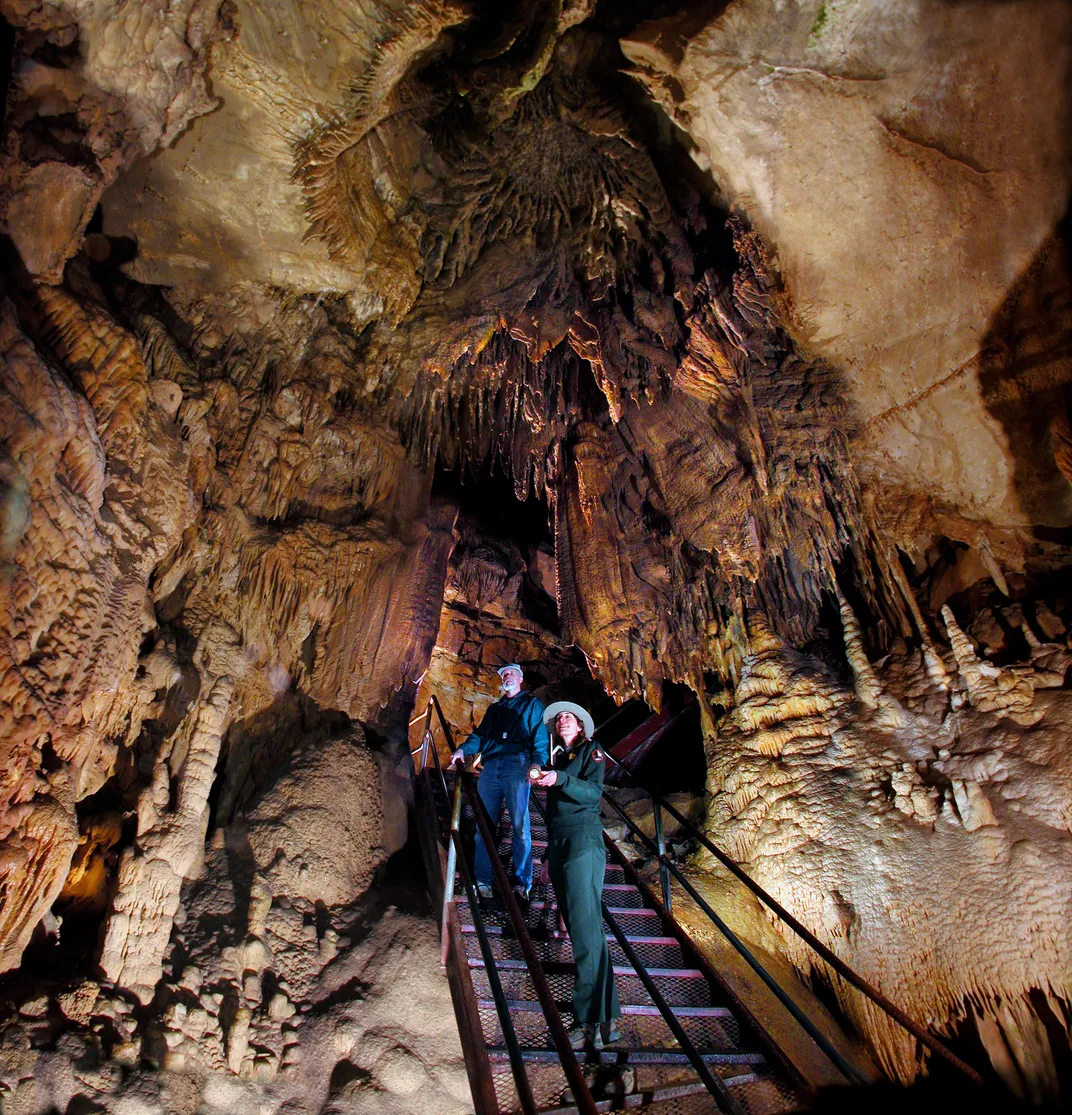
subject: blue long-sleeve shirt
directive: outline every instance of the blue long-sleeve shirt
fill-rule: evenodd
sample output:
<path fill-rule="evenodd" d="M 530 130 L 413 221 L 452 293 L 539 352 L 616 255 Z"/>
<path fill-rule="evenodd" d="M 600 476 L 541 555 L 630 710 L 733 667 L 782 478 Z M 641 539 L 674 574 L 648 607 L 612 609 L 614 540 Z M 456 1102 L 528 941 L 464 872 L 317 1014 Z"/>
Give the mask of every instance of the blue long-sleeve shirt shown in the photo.
<path fill-rule="evenodd" d="M 492 704 L 485 713 L 478 727 L 471 733 L 462 746 L 463 752 L 469 756 L 481 752 L 484 761 L 506 754 L 521 754 L 542 766 L 546 766 L 549 754 L 549 734 L 543 720 L 544 704 L 531 693 L 522 691 L 515 697 L 504 696 Z"/>

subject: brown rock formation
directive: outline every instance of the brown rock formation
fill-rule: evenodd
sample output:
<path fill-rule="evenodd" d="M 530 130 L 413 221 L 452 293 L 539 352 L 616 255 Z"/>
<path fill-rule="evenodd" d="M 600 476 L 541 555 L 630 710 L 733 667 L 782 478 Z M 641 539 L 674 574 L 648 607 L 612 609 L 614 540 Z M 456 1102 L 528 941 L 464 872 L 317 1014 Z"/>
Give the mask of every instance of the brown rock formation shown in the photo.
<path fill-rule="evenodd" d="M 736 0 L 698 29 L 692 14 L 640 27 L 622 46 L 648 88 L 695 144 L 695 156 L 776 250 L 804 343 L 845 371 L 861 422 L 857 462 L 866 476 L 922 488 L 1000 526 L 1033 521 L 1033 509 L 1018 506 L 1005 442 L 983 405 L 979 383 L 985 337 L 1011 283 L 1026 269 L 1065 211 L 1069 189 L 1068 10 L 1061 5 L 984 3 L 969 10 L 931 2 L 908 7 L 872 1 L 847 7 L 819 0 L 783 10 L 770 0 Z M 955 452 L 957 442 L 972 445 L 969 453 Z"/>
<path fill-rule="evenodd" d="M 375 760 L 359 735 L 352 739 L 332 741 L 296 758 L 288 772 L 258 802 L 249 815 L 249 838 L 255 861 L 272 893 L 324 902 L 329 906 L 350 905 L 366 891 L 375 869 L 386 856 L 383 835 L 383 801 L 377 799 L 374 789 L 378 781 Z"/>
<path fill-rule="evenodd" d="M 0 224 L 15 243 L 28 271 L 48 283 L 61 281 L 65 262 L 77 251 L 102 194 L 135 159 L 174 142 L 194 118 L 216 107 L 205 83 L 208 48 L 213 38 L 226 32 L 218 23 L 220 5 L 212 0 L 183 0 L 176 4 L 153 0 L 136 6 L 108 0 L 84 5 L 71 1 L 5 0 L 0 11 L 5 20 L 19 30 L 19 53 L 24 63 L 17 68 L 8 99 L 9 127 L 4 136 L 4 164 L 0 180 Z"/>
<path fill-rule="evenodd" d="M 18 33 L 0 180 L 6 267 L 0 311 L 0 971 L 12 971 L 0 1052 L 0 1101 L 21 1110 L 235 1110 L 248 1101 L 287 1111 L 399 1110 L 464 1107 L 456 1054 L 433 1049 L 449 1027 L 427 922 L 383 911 L 384 863 L 405 845 L 409 760 L 427 695 L 437 692 L 460 735 L 496 692 L 495 666 L 520 659 L 539 683 L 570 677 L 578 648 L 608 693 L 660 702 L 663 682 L 687 682 L 699 697 L 708 765 L 707 826 L 800 919 L 913 1014 L 984 1049 L 1013 1090 L 1037 1100 L 1059 1090 L 1054 1042 L 1069 1020 L 1067 888 L 1072 818 L 1068 762 L 1070 351 L 1066 8 L 1051 3 L 776 5 L 746 0 L 637 26 L 628 6 L 419 4 L 3 1 L 0 11 Z M 920 1072 L 915 1051 L 837 983 L 833 992 L 893 1078 Z M 730 894 L 738 931 L 808 977 L 811 960 Z M 509 490 L 547 503 L 553 540 L 503 510 Z M 51 964 L 79 941 L 77 979 Z M 722 885 L 702 860 L 690 867 L 712 892 Z"/>
<path fill-rule="evenodd" d="M 461 517 L 456 527 L 457 540 L 449 563 L 437 641 L 419 687 L 410 728 L 411 750 L 422 745 L 427 704 L 434 694 L 460 745 L 502 690 L 497 668 L 510 662 L 518 662 L 526 672 L 526 688 L 533 689 L 572 678 L 578 672 L 576 660 L 563 646 L 559 632 L 545 626 L 556 586 L 552 554 L 538 544 L 531 547 L 528 561 L 516 542 L 485 533 L 501 517 L 492 507 L 479 519 Z M 433 737 L 444 761 L 450 756 L 437 719 L 432 720 Z M 540 582 L 550 571 L 550 582 Z"/>

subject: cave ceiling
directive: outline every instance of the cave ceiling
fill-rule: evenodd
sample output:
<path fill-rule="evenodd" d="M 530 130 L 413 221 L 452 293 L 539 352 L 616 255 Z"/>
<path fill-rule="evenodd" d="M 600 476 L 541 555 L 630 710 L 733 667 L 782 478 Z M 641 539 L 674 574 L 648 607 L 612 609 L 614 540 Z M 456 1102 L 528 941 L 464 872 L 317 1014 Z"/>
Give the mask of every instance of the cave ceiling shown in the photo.
<path fill-rule="evenodd" d="M 0 173 L 4 286 L 0 306 L 3 643 L 0 664 L 0 973 L 15 968 L 53 902 L 93 906 L 100 977 L 150 1008 L 176 956 L 213 950 L 175 935 L 241 857 L 256 884 L 218 969 L 264 953 L 269 909 L 280 935 L 321 923 L 315 889 L 349 904 L 404 842 L 413 702 L 440 691 L 459 724 L 474 722 L 495 688 L 495 666 L 518 657 L 537 676 L 659 706 L 669 683 L 694 691 L 706 750 L 708 824 L 810 927 L 949 1033 L 971 1016 L 998 1073 L 1025 1096 L 1055 1093 L 1046 1027 L 1069 1017 L 1067 898 L 1052 884 L 1071 872 L 1067 675 L 1072 614 L 1072 287 L 1069 252 L 1071 14 L 1064 2 L 740 0 L 713 5 L 371 0 L 0 0 L 15 41 Z M 863 1015 L 855 1019 L 887 1073 L 910 1081 L 920 1062 L 903 1038 Z M 219 1039 L 212 1070 L 251 1076 L 257 1055 Z M 322 933 L 293 982 L 308 991 L 336 948 Z M 326 824 L 347 830 L 339 871 L 318 850 Z M 519 500 L 538 502 L 539 529 L 516 530 Z M 257 995 L 241 986 L 243 1009 L 269 1033 Z M 347 801 L 333 798 L 333 763 L 347 768 Z M 1016 883 L 1002 929 L 987 919 Z M 961 871 L 964 895 L 949 901 L 944 882 Z M 1010 956 L 1033 933 L 1040 942 L 1027 960 Z M 773 942 L 803 972 L 809 961 Z"/>
<path fill-rule="evenodd" d="M 1068 42 L 1065 5 L 983 5 L 969 31 L 946 5 L 824 7 L 822 20 L 804 4 L 779 17 L 758 0 L 707 19 L 692 12 L 632 26 L 619 53 L 587 5 L 523 6 L 505 23 L 489 11 L 442 3 L 354 9 L 349 5 L 231 5 L 227 30 L 210 45 L 215 109 L 193 121 L 172 146 L 136 163 L 104 201 L 105 230 L 137 239 L 139 255 L 127 270 L 146 282 L 214 289 L 243 281 L 344 296 L 354 322 L 378 321 L 404 335 L 377 339 L 365 386 L 423 367 L 442 374 L 498 329 L 521 333 L 530 354 L 555 345 L 574 320 L 574 348 L 595 323 L 573 312 L 603 282 L 628 290 L 649 269 L 647 320 L 632 315 L 649 359 L 681 347 L 660 300 L 670 295 L 687 311 L 697 269 L 680 232 L 695 208 L 688 199 L 667 200 L 650 152 L 676 192 L 682 183 L 651 128 L 637 127 L 642 98 L 614 75 L 629 70 L 685 137 L 694 163 L 708 174 L 707 197 L 735 207 L 759 232 L 785 286 L 787 314 L 796 344 L 840 370 L 852 410 L 856 466 L 861 475 L 997 526 L 1061 525 L 1070 511 L 1066 484 L 1053 467 L 1027 486 L 1015 457 L 1026 453 L 979 382 L 1001 374 L 1003 339 L 991 330 L 1019 280 L 1049 254 L 1068 194 L 1067 56 L 1059 50 L 1046 68 L 1031 65 L 1045 45 Z M 1034 371 L 1034 391 L 1049 392 L 1064 374 L 1052 358 Z M 1049 488 L 1045 501 L 1031 498 L 1039 480 Z"/>

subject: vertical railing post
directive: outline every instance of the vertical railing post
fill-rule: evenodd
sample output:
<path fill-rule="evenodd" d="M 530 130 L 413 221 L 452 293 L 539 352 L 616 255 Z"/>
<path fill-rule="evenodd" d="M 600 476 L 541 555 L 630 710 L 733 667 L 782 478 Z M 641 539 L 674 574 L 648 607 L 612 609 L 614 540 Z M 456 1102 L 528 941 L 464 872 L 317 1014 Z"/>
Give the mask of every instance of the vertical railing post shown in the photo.
<path fill-rule="evenodd" d="M 652 799 L 654 822 L 654 829 L 660 864 L 659 870 L 663 904 L 668 915 L 672 915 L 672 900 L 670 880 L 670 873 L 665 861 L 666 851 L 663 829 L 662 809 L 658 800 L 653 795 Z"/>
<path fill-rule="evenodd" d="M 452 809 L 444 886 L 444 895 L 441 916 L 441 964 L 446 967 L 449 949 L 448 920 L 449 907 L 454 898 L 455 880 L 457 861 L 456 836 L 460 835 L 460 824 L 462 809 L 462 777 L 456 773 Z"/>
<path fill-rule="evenodd" d="M 465 858 L 464 849 L 456 861 L 461 873 L 463 886 L 469 902 L 469 907 L 485 967 L 486 974 L 508 1054 L 523 1115 L 536 1115 L 537 1109 L 525 1068 L 522 1054 L 487 932 L 471 872 Z M 461 842 L 460 832 L 452 829 L 451 846 L 455 849 Z M 456 801 L 460 802 L 460 792 L 462 777 L 460 773 L 456 777 Z M 457 812 L 460 817 L 460 803 Z"/>
<path fill-rule="evenodd" d="M 428 762 L 429 754 L 431 748 L 434 744 L 431 728 L 432 708 L 430 701 L 426 715 L 420 755 L 420 759 L 419 772 L 423 772 Z"/>

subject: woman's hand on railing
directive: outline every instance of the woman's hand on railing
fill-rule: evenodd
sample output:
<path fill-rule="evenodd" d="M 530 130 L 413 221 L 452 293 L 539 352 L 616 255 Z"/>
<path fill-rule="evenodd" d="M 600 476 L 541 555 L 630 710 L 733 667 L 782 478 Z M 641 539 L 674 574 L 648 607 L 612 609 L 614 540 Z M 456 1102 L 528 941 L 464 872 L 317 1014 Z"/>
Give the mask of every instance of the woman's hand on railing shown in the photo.
<path fill-rule="evenodd" d="M 543 788 L 549 788 L 555 785 L 557 781 L 557 773 L 553 770 L 546 770 L 541 772 L 535 779 L 530 777 L 533 785 Z"/>

